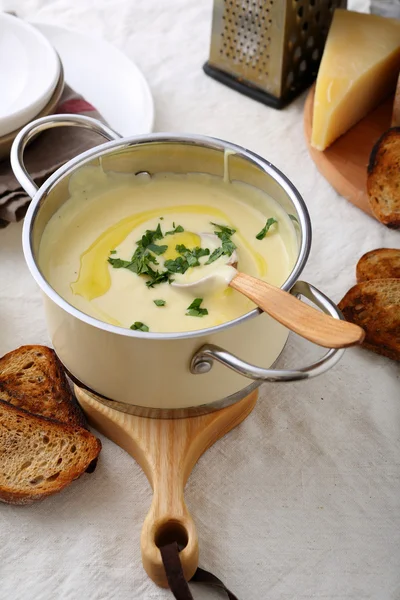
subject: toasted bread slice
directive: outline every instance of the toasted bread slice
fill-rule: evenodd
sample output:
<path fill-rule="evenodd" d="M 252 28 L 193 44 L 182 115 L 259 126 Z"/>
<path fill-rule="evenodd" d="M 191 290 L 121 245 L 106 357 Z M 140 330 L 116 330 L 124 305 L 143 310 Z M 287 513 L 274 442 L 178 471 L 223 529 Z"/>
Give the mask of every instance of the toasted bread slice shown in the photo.
<path fill-rule="evenodd" d="M 31 345 L 21 347 L 0 358 L 0 399 L 22 408 L 34 414 L 53 419 L 69 425 L 87 427 L 86 419 L 83 412 L 77 403 L 71 391 L 61 364 L 53 350 L 45 346 Z"/>
<path fill-rule="evenodd" d="M 339 308 L 343 313 L 345 319 L 362 327 L 366 333 L 365 341 L 363 345 L 367 348 L 377 353 L 382 354 L 394 360 L 400 361 L 400 279 L 378 279 L 359 283 L 349 290 L 339 304 Z"/>
<path fill-rule="evenodd" d="M 379 221 L 391 228 L 400 228 L 400 127 L 395 127 L 386 131 L 377 142 L 372 150 L 368 167 L 367 186 L 370 206 L 373 213 Z"/>
<path fill-rule="evenodd" d="M 0 400 L 0 500 L 12 504 L 29 504 L 58 492 L 84 473 L 88 466 L 98 455 L 101 449 L 101 442 L 83 427 L 62 424 L 56 421 L 35 415 Z"/>
<path fill-rule="evenodd" d="M 358 282 L 377 279 L 394 278 L 400 278 L 400 249 L 381 248 L 379 249 L 373 250 L 363 255 L 357 263 L 356 272 L 357 280 Z"/>

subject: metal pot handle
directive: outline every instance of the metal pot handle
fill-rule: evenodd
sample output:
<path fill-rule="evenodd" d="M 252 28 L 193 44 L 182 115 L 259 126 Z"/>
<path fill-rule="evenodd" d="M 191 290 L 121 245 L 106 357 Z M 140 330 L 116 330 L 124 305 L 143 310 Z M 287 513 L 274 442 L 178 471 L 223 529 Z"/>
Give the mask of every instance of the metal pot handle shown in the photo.
<path fill-rule="evenodd" d="M 85 128 L 97 133 L 109 140 L 116 140 L 122 138 L 119 134 L 109 127 L 97 120 L 83 115 L 60 114 L 43 117 L 28 124 L 20 131 L 13 142 L 10 154 L 11 165 L 15 176 L 21 186 L 32 199 L 36 193 L 38 188 L 28 173 L 24 163 L 23 156 L 26 146 L 30 140 L 42 131 L 56 127 L 67 126 L 77 126 Z"/>
<path fill-rule="evenodd" d="M 226 366 L 241 375 L 253 380 L 273 382 L 282 382 L 302 380 L 317 376 L 324 373 L 336 364 L 344 353 L 344 349 L 331 349 L 318 360 L 310 365 L 292 370 L 278 370 L 261 368 L 246 362 L 222 348 L 212 344 L 206 344 L 196 352 L 191 361 L 190 369 L 193 374 L 204 374 L 211 370 L 214 360 Z M 337 319 L 343 319 L 343 315 L 335 304 L 319 290 L 307 282 L 297 281 L 291 289 L 292 294 L 298 296 L 303 295 L 311 301 L 324 312 Z"/>

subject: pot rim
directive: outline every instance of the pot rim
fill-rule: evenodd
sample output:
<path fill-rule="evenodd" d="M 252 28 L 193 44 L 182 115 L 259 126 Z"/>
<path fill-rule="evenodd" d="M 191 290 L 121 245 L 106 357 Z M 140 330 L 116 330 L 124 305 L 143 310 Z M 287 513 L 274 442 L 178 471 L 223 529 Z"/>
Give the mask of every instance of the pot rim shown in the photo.
<path fill-rule="evenodd" d="M 199 337 L 218 333 L 262 314 L 261 309 L 256 308 L 241 316 L 220 325 L 199 330 L 180 332 L 142 332 L 112 325 L 90 316 L 70 304 L 54 290 L 42 274 L 33 255 L 32 242 L 32 227 L 44 195 L 52 187 L 63 177 L 85 163 L 115 151 L 135 145 L 158 143 L 180 143 L 204 147 L 221 151 L 230 150 L 248 160 L 274 179 L 286 192 L 297 210 L 302 236 L 297 260 L 289 276 L 280 288 L 289 291 L 297 280 L 304 268 L 310 254 L 312 233 L 310 217 L 304 200 L 294 185 L 277 167 L 257 154 L 238 145 L 214 137 L 195 134 L 185 135 L 174 133 L 159 133 L 133 136 L 103 143 L 76 156 L 54 172 L 39 189 L 32 199 L 24 220 L 22 238 L 24 257 L 31 274 L 44 294 L 62 309 L 79 320 L 98 329 L 122 336 L 150 340 L 175 340 Z"/>

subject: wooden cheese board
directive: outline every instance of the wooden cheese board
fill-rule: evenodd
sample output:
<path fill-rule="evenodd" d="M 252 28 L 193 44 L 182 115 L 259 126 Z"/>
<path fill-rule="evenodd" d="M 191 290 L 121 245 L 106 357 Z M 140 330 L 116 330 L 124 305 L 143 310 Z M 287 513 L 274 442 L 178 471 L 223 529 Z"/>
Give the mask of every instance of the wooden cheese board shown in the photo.
<path fill-rule="evenodd" d="M 191 579 L 197 569 L 199 552 L 196 528 L 184 500 L 184 488 L 194 466 L 202 454 L 219 439 L 238 425 L 250 414 L 256 404 L 258 393 L 257 389 L 241 400 L 223 409 L 202 415 L 185 418 L 169 419 L 141 417 L 116 410 L 95 399 L 95 395 L 75 385 L 75 394 L 89 421 L 96 429 L 128 452 L 138 463 L 144 471 L 153 490 L 153 498 L 151 506 L 143 525 L 141 536 L 142 563 L 149 577 L 160 587 L 169 587 L 163 564 L 159 547 L 175 541 L 182 547 L 180 558 L 186 581 Z"/>
<path fill-rule="evenodd" d="M 311 146 L 311 134 L 315 86 L 313 86 L 308 93 L 304 109 L 304 130 L 309 152 L 319 171 L 338 193 L 366 213 L 373 217 L 369 204 L 366 186 L 367 176 L 367 168 L 371 151 L 378 138 L 390 127 L 394 98 L 390 97 L 324 151 L 318 151 Z"/>

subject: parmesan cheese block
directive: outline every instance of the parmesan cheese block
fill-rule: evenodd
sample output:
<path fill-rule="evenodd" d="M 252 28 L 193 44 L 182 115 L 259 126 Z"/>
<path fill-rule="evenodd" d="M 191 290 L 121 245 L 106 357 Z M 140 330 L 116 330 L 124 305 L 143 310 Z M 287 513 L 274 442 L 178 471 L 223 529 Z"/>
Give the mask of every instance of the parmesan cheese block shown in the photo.
<path fill-rule="evenodd" d="M 372 110 L 387 96 L 394 91 L 400 67 L 400 21 L 373 15 L 339 9 L 335 11 L 318 74 L 315 93 L 311 145 L 321 151 L 325 149 Z"/>

